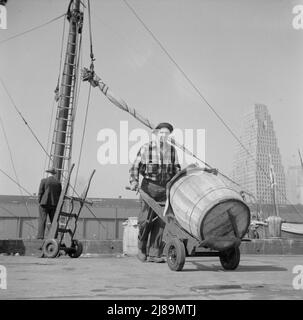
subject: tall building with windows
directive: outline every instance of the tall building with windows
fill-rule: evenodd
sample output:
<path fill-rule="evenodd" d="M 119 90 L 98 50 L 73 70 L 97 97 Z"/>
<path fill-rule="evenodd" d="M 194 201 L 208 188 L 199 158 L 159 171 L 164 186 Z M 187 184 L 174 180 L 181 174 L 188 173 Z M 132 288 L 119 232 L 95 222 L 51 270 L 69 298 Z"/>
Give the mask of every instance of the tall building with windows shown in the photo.
<path fill-rule="evenodd" d="M 277 140 L 271 118 L 268 112 L 267 106 L 260 104 L 255 104 L 253 107 L 248 109 L 244 115 L 242 125 L 242 133 L 240 137 L 241 143 L 245 146 L 246 150 L 239 144 L 238 145 L 235 154 L 233 166 L 233 179 L 237 182 L 246 190 L 254 194 L 257 199 L 260 203 L 269 204 L 273 204 L 273 194 L 272 181 L 276 181 L 275 190 L 275 200 L 277 204 L 286 204 L 286 194 L 285 175 L 278 146 Z"/>

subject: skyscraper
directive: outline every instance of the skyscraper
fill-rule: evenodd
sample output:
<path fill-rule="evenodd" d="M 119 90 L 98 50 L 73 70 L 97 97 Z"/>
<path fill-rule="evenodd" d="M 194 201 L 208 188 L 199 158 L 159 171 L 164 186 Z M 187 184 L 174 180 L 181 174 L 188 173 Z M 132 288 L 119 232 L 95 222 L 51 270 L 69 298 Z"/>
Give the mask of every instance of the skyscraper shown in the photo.
<path fill-rule="evenodd" d="M 283 167 L 272 120 L 265 105 L 256 103 L 253 107 L 248 109 L 243 118 L 243 123 L 242 134 L 240 137 L 241 142 L 247 150 L 247 152 L 242 146 L 238 144 L 235 154 L 233 168 L 233 178 L 238 183 L 246 190 L 254 194 L 258 201 L 265 204 L 273 204 L 273 192 L 272 183 L 274 178 L 275 184 L 275 200 L 277 204 L 282 204 L 286 203 L 286 192 L 284 168 Z"/>

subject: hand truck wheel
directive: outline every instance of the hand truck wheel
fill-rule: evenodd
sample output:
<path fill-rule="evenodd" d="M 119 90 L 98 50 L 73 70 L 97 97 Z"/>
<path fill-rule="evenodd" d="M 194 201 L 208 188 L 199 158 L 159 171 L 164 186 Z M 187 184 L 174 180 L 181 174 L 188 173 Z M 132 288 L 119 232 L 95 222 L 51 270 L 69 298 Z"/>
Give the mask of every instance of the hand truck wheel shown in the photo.
<path fill-rule="evenodd" d="M 183 242 L 176 238 L 172 238 L 167 244 L 165 249 L 167 260 L 168 265 L 171 270 L 176 271 L 180 271 L 182 270 L 185 263 L 185 255 L 186 257 L 185 248 Z"/>
<path fill-rule="evenodd" d="M 238 267 L 240 260 L 240 251 L 239 247 L 234 247 L 219 253 L 221 254 L 220 255 L 219 254 L 220 260 L 222 267 L 226 270 L 234 270 Z"/>
<path fill-rule="evenodd" d="M 59 246 L 58 242 L 54 239 L 48 239 L 44 242 L 42 250 L 43 252 L 43 256 L 49 258 L 54 258 L 58 255 L 59 251 Z"/>
<path fill-rule="evenodd" d="M 67 252 L 70 257 L 72 258 L 76 258 L 80 257 L 83 251 L 83 247 L 82 243 L 78 240 L 73 240 L 72 243 L 71 250 L 70 250 Z"/>

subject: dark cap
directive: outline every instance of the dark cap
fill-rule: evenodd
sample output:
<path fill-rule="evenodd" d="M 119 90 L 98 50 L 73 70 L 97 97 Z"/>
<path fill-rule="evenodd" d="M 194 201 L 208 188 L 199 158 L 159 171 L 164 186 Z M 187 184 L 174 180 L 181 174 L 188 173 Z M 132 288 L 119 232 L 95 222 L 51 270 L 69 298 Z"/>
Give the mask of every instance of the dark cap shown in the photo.
<path fill-rule="evenodd" d="M 56 174 L 57 172 L 58 171 L 54 168 L 49 168 L 51 169 L 47 169 L 46 172 L 53 174 Z"/>
<path fill-rule="evenodd" d="M 170 123 L 162 122 L 164 123 L 159 123 L 155 129 L 167 128 L 171 133 L 174 129 L 173 127 Z"/>

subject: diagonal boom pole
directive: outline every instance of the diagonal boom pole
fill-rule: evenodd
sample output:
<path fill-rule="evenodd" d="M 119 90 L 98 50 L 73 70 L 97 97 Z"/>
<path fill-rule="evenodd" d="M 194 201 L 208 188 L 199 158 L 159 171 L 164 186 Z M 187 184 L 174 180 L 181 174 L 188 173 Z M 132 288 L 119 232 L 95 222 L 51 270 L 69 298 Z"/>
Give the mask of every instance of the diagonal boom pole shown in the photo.
<path fill-rule="evenodd" d="M 103 82 L 101 80 L 95 73 L 95 72 L 85 68 L 82 71 L 82 77 L 83 81 L 88 81 L 94 87 L 98 87 L 103 94 L 116 106 L 120 109 L 132 115 L 136 119 L 143 124 L 154 131 L 155 126 L 146 118 L 136 111 L 136 109 L 129 107 L 126 102 L 122 99 L 114 95 L 107 85 Z M 168 136 L 168 142 L 180 149 L 197 160 L 204 165 L 212 169 L 212 167 L 208 164 L 199 158 L 192 152 L 183 145 L 175 141 L 176 140 Z"/>

